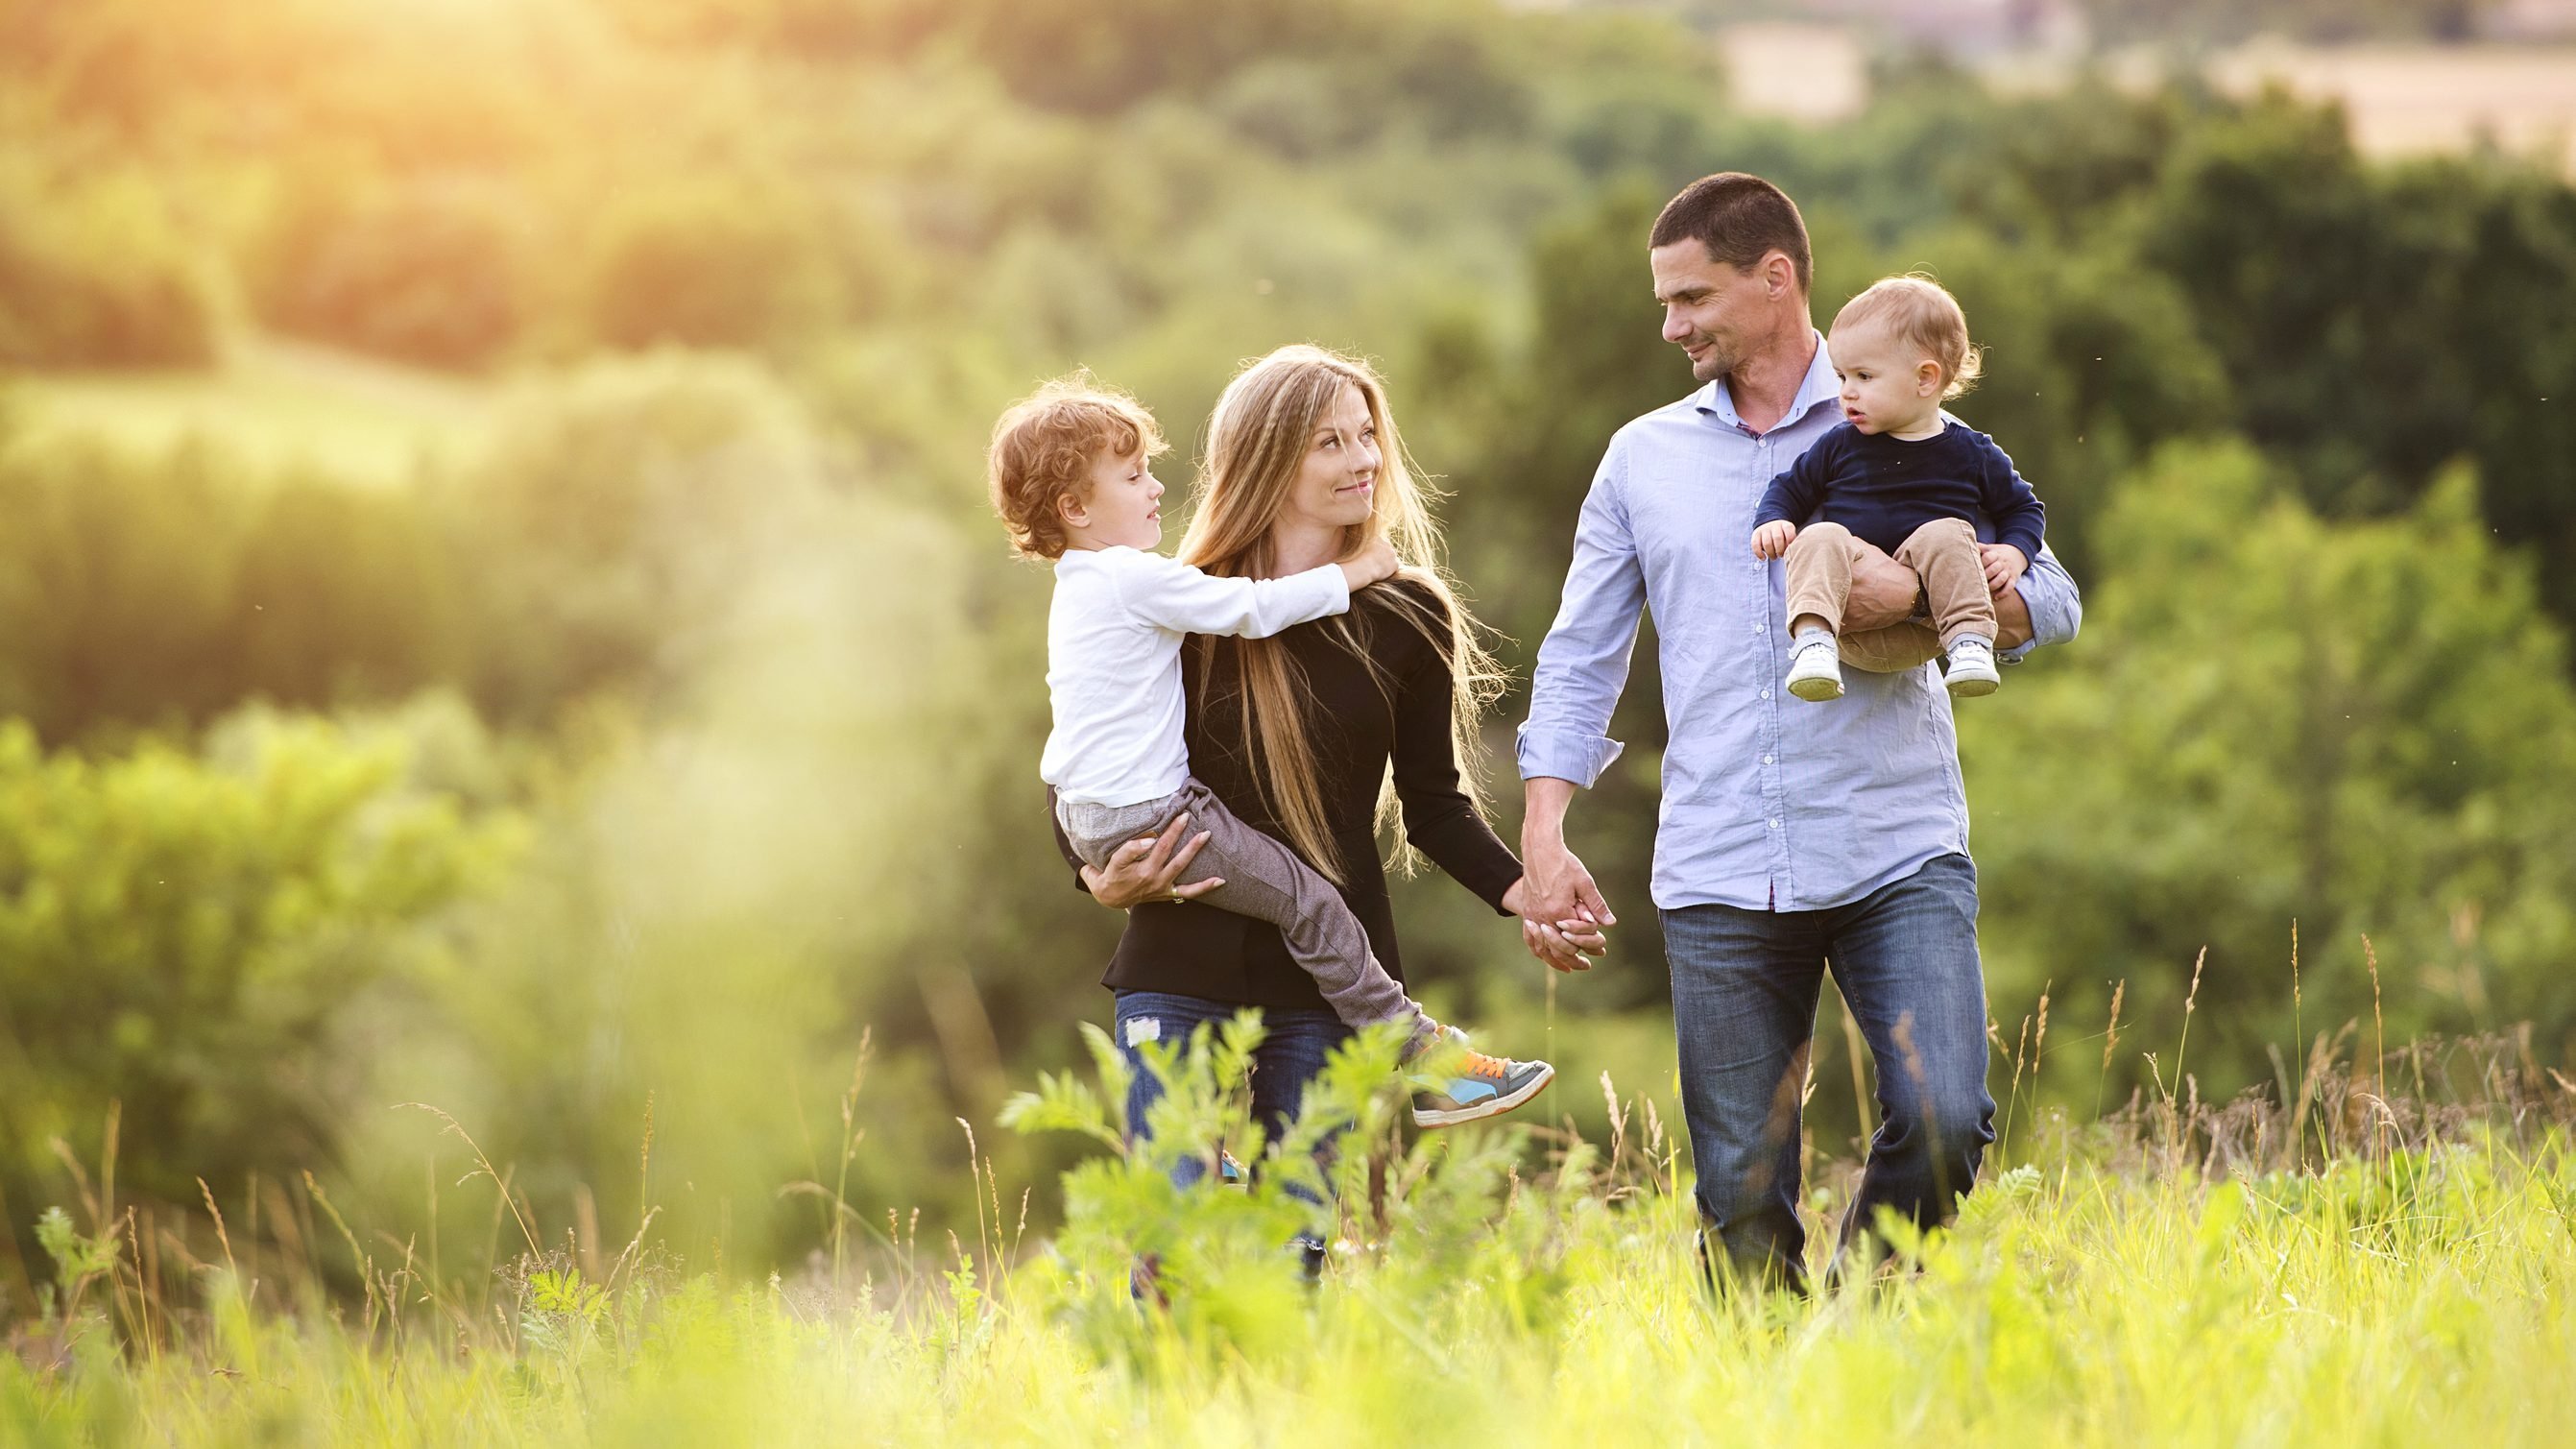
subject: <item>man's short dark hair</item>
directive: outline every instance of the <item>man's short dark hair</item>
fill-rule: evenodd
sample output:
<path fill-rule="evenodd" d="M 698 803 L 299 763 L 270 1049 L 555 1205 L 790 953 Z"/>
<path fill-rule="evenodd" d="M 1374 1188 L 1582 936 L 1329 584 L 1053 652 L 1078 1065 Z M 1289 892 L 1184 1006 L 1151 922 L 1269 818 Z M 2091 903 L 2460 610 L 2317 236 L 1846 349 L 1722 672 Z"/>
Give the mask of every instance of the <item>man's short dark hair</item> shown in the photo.
<path fill-rule="evenodd" d="M 1700 240 L 1714 259 L 1746 272 L 1771 251 L 1777 248 L 1791 260 L 1800 292 L 1810 291 L 1812 260 L 1807 230 L 1795 203 L 1774 184 L 1746 173 L 1723 172 L 1701 178 L 1687 186 L 1664 207 L 1653 227 L 1649 246 L 1659 248 L 1688 239 Z"/>

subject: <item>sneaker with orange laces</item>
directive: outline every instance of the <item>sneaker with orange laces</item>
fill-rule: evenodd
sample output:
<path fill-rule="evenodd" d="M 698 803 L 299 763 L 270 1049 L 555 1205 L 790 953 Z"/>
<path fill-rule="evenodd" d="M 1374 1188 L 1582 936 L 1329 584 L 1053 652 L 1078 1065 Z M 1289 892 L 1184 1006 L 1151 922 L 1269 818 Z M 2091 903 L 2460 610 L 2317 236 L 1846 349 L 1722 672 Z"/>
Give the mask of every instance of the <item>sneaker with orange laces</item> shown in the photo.
<path fill-rule="evenodd" d="M 1419 1128 L 1437 1128 L 1501 1115 L 1527 1102 L 1545 1088 L 1553 1078 L 1554 1068 L 1544 1061 L 1519 1061 L 1487 1055 L 1468 1047 L 1465 1034 L 1452 1027 L 1442 1028 L 1443 1042 L 1422 1054 L 1421 1069 L 1411 1075 L 1413 1120 Z"/>

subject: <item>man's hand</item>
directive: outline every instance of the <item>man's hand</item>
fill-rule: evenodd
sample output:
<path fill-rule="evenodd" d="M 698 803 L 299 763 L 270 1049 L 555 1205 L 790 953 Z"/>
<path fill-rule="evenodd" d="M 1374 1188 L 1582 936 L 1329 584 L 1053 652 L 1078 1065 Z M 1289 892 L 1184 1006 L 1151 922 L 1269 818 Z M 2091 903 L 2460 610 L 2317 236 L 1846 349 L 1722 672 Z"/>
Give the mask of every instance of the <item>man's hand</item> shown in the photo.
<path fill-rule="evenodd" d="M 1922 583 L 1917 574 L 1874 546 L 1857 540 L 1851 571 L 1851 583 L 1844 613 L 1843 627 L 1846 632 L 1859 632 L 1896 625 L 1910 618 Z"/>
<path fill-rule="evenodd" d="M 1541 776 L 1526 780 L 1523 843 L 1524 879 L 1519 883 L 1525 940 L 1534 955 L 1558 971 L 1589 969 L 1585 951 L 1566 935 L 1567 923 L 1587 923 L 1597 929 L 1616 925 L 1616 919 L 1585 867 L 1563 843 L 1562 822 L 1577 786 L 1570 780 Z"/>
<path fill-rule="evenodd" d="M 1982 544 L 1978 546 L 1985 579 L 1992 595 L 2000 596 L 2015 582 L 2028 567 L 2028 558 L 2018 547 L 2008 544 Z"/>
<path fill-rule="evenodd" d="M 1599 922 L 1579 917 L 1554 920 L 1533 917 L 1529 882 L 1526 876 L 1503 895 L 1502 908 L 1522 917 L 1522 930 L 1525 946 L 1539 959 L 1559 971 L 1589 970 L 1590 962 L 1584 958 L 1606 955 L 1608 941 Z"/>
<path fill-rule="evenodd" d="M 1757 527 L 1751 538 L 1752 551 L 1758 558 L 1775 559 L 1782 557 L 1797 533 L 1796 525 L 1786 520 L 1776 520 Z"/>
<path fill-rule="evenodd" d="M 1187 812 L 1182 812 L 1155 835 L 1137 837 L 1116 848 L 1105 870 L 1084 865 L 1080 875 L 1092 895 L 1103 905 L 1123 909 L 1160 900 L 1175 902 L 1193 899 L 1225 884 L 1220 876 L 1182 885 L 1178 883 L 1210 836 L 1208 832 L 1189 833 Z"/>

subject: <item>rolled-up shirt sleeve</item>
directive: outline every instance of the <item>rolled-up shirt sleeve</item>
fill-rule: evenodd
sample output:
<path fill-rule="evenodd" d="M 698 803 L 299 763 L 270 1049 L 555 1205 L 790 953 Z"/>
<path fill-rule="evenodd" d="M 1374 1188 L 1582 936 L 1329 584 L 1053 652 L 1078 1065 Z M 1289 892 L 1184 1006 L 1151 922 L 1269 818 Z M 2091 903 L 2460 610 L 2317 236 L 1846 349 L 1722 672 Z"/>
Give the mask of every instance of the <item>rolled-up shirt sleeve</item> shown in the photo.
<path fill-rule="evenodd" d="M 1644 580 L 1623 497 L 1627 456 L 1623 438 L 1614 437 L 1583 504 L 1559 612 L 1538 652 L 1529 716 L 1518 733 L 1517 756 L 1522 778 L 1562 777 L 1588 789 L 1621 752 L 1624 746 L 1606 733 L 1628 674 L 1645 597 Z"/>
<path fill-rule="evenodd" d="M 2080 629 L 2083 607 L 2078 587 L 2050 548 L 2043 545 L 2016 584 L 2029 612 L 2033 637 L 2022 645 L 1998 654 L 2005 662 L 2019 662 L 2034 648 L 2072 641 Z"/>

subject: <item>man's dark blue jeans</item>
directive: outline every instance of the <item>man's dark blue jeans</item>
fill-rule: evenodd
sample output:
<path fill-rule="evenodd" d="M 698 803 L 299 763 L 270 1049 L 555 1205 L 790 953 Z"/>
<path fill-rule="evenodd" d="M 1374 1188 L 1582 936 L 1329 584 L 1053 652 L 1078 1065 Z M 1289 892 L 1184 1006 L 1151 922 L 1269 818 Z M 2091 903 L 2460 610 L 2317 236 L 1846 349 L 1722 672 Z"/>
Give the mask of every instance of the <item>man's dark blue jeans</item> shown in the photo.
<path fill-rule="evenodd" d="M 1739 1275 L 1804 1291 L 1805 1232 L 1800 1220 L 1800 1112 L 1823 976 L 1829 965 L 1875 1060 L 1881 1125 L 1872 1140 L 1862 1183 L 1843 1225 L 1843 1247 L 1870 1229 L 1881 1206 L 1926 1227 L 1946 1220 L 1974 1181 L 1996 1107 L 1986 1088 L 1986 1005 L 1976 941 L 1977 889 L 1973 861 L 1956 853 L 1935 857 L 1914 873 L 1843 906 L 1804 912 L 1771 912 L 1701 904 L 1660 913 L 1672 978 L 1684 1105 L 1697 1172 L 1697 1198 L 1710 1241 Z"/>

